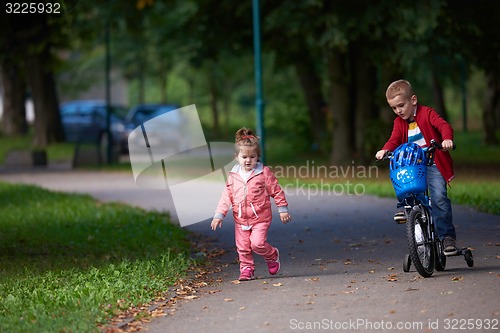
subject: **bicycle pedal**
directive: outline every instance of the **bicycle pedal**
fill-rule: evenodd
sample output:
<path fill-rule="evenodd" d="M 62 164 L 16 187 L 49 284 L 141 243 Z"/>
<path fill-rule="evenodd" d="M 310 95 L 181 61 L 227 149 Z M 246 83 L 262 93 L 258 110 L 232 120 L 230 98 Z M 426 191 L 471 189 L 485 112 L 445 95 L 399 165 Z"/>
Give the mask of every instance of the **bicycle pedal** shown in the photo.
<path fill-rule="evenodd" d="M 397 224 L 404 224 L 408 221 L 407 220 L 405 216 L 403 217 L 396 218 L 395 216 L 394 220 L 396 223 Z"/>
<path fill-rule="evenodd" d="M 455 250 L 457 251 L 444 252 L 443 250 L 443 254 L 447 257 L 456 256 L 462 255 L 460 253 L 459 255 L 459 250 Z"/>

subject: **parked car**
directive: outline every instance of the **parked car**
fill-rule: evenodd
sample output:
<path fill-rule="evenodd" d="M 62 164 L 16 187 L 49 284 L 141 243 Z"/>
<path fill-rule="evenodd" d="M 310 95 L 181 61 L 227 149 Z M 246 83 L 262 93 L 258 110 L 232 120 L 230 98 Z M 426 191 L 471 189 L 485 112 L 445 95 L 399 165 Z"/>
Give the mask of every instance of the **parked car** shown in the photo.
<path fill-rule="evenodd" d="M 128 136 L 130 129 L 125 119 L 127 112 L 127 108 L 123 106 L 115 104 L 111 105 L 110 131 L 111 137 L 108 138 L 107 130 L 106 104 L 104 101 L 96 100 L 77 100 L 61 104 L 60 109 L 60 114 L 65 136 L 67 142 L 94 143 L 100 146 L 104 152 L 110 139 L 111 140 L 114 152 L 124 153 L 128 151 Z"/>
<path fill-rule="evenodd" d="M 172 114 L 167 117 L 160 117 L 160 116 L 180 108 L 180 106 L 175 104 L 141 104 L 131 108 L 125 120 L 132 126 L 128 143 L 140 146 L 144 145 L 144 136 L 142 131 L 132 131 L 137 127 L 147 123 L 144 127 L 149 145 L 164 150 L 181 151 L 189 145 L 189 139 L 183 131 L 187 119 L 183 119 L 182 115 L 179 113 Z"/>
<path fill-rule="evenodd" d="M 157 116 L 180 108 L 180 106 L 175 104 L 140 104 L 131 108 L 126 117 L 127 122 L 135 127 L 136 127 L 153 118 Z"/>

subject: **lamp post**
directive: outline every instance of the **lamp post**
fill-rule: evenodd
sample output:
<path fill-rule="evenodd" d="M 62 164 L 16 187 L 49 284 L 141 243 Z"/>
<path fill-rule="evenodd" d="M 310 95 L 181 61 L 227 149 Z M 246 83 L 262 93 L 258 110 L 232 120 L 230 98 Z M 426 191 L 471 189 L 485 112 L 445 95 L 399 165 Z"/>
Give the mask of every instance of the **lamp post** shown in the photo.
<path fill-rule="evenodd" d="M 260 17 L 259 0 L 253 0 L 253 25 L 254 57 L 256 93 L 257 129 L 257 134 L 260 138 L 261 150 L 261 154 L 260 159 L 263 164 L 265 163 L 265 141 L 264 118 L 264 105 L 262 81 L 261 47 L 260 42 Z"/>
<path fill-rule="evenodd" d="M 110 25 L 109 18 L 106 19 L 105 36 L 106 53 L 105 58 L 105 89 L 106 111 L 106 134 L 107 138 L 106 155 L 106 161 L 108 165 L 112 163 L 113 156 L 112 147 L 112 138 L 110 126 L 111 126 L 111 101 L 110 84 L 111 86 L 110 77 L 110 40 Z"/>

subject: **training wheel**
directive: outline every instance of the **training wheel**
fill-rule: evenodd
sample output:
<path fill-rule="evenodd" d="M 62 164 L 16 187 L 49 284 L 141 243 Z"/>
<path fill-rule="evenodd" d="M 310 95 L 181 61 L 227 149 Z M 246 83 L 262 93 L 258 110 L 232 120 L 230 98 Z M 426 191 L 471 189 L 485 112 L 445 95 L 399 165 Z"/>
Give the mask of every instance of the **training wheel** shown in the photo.
<path fill-rule="evenodd" d="M 409 254 L 406 254 L 404 258 L 403 265 L 403 271 L 405 272 L 409 272 L 411 264 L 411 259 Z"/>
<path fill-rule="evenodd" d="M 472 252 L 470 249 L 466 249 L 464 252 L 464 257 L 468 267 L 473 267 L 474 263 Z"/>

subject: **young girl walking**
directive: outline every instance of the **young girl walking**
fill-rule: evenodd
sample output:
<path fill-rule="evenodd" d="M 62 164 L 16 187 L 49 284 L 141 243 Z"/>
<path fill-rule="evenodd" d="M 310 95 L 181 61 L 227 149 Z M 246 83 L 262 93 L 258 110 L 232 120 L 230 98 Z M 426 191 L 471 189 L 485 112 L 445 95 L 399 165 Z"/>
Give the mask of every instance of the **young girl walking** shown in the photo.
<path fill-rule="evenodd" d="M 285 195 L 275 176 L 267 166 L 263 166 L 259 160 L 260 152 L 259 139 L 251 129 L 241 128 L 235 134 L 235 156 L 237 163 L 229 173 L 227 183 L 218 204 L 215 215 L 211 223 L 212 230 L 222 226 L 222 221 L 231 207 L 235 224 L 235 239 L 240 265 L 239 281 L 248 281 L 254 277 L 255 266 L 252 251 L 259 255 L 263 256 L 267 263 L 269 274 L 276 275 L 280 269 L 279 250 L 267 243 L 267 235 L 272 220 L 271 197 L 275 200 L 282 223 L 287 223 L 291 220 Z"/>

